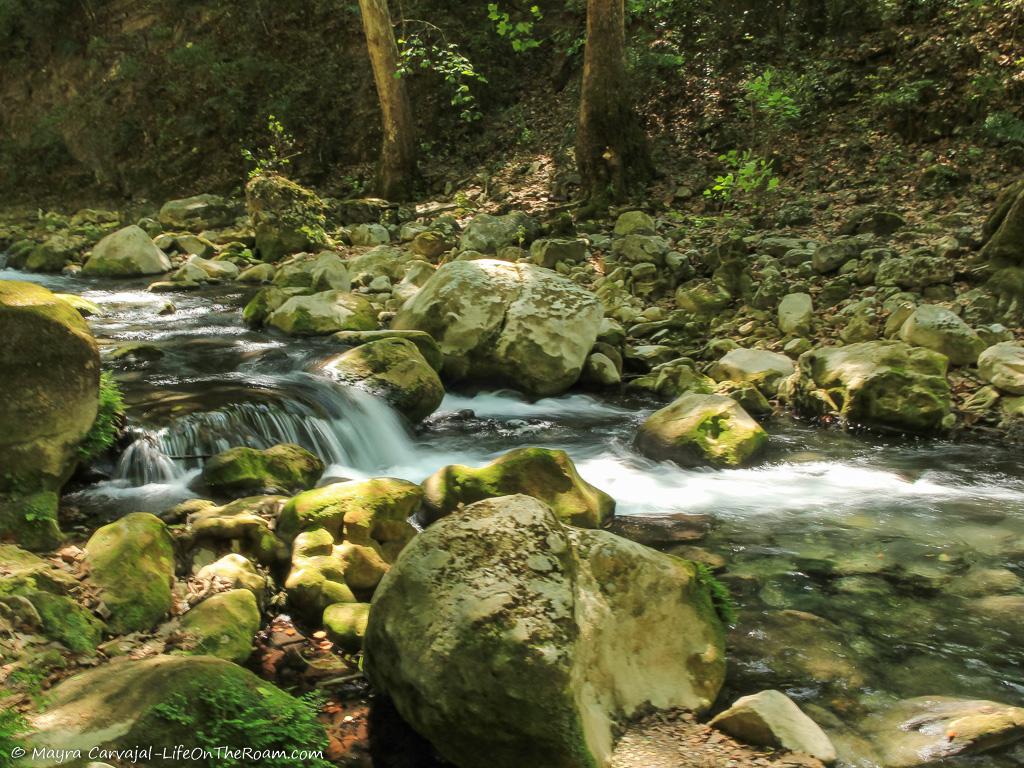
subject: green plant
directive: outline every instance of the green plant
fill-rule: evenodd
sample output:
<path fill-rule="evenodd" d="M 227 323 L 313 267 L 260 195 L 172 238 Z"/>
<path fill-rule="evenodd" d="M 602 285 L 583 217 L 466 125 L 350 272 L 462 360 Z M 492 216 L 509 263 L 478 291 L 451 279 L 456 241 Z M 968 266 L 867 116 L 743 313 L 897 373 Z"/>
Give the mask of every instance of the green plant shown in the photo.
<path fill-rule="evenodd" d="M 28 729 L 26 721 L 19 711 L 7 706 L 5 702 L 0 701 L 0 768 L 13 767 L 17 761 L 10 755 L 13 749 L 21 747 L 18 737 L 26 733 Z"/>
<path fill-rule="evenodd" d="M 768 122 L 774 127 L 784 127 L 801 116 L 801 109 L 790 89 L 784 84 L 778 71 L 767 68 L 764 72 L 744 82 L 744 101 L 754 120 Z"/>
<path fill-rule="evenodd" d="M 773 163 L 755 154 L 748 148 L 741 153 L 737 150 L 731 150 L 717 158 L 726 166 L 727 173 L 716 177 L 714 184 L 703 192 L 704 197 L 728 204 L 743 200 L 752 201 L 760 200 L 764 195 L 777 189 L 780 183 L 773 169 Z"/>
<path fill-rule="evenodd" d="M 117 438 L 124 420 L 125 407 L 122 393 L 112 373 L 105 371 L 100 375 L 99 398 L 99 406 L 96 418 L 90 430 L 80 445 L 78 450 L 81 460 L 86 461 L 96 458 L 110 448 Z"/>
<path fill-rule="evenodd" d="M 242 158 L 253 166 L 249 169 L 249 178 L 269 173 L 278 173 L 283 175 L 292 158 L 298 156 L 295 139 L 286 129 L 279 119 L 272 114 L 267 117 L 267 137 L 265 145 L 254 150 L 242 148 Z"/>
<path fill-rule="evenodd" d="M 521 53 L 540 46 L 541 41 L 533 37 L 535 23 L 544 18 L 539 6 L 533 5 L 528 9 L 529 19 L 514 21 L 509 12 L 501 10 L 497 3 L 489 3 L 487 7 L 488 11 L 488 18 L 495 23 L 495 29 L 498 35 L 510 41 L 514 51 Z"/>
<path fill-rule="evenodd" d="M 448 42 L 440 29 L 429 22 L 417 20 L 404 20 L 403 33 L 397 40 L 400 62 L 395 77 L 407 77 L 416 72 L 433 72 L 441 77 L 449 88 L 451 105 L 457 109 L 461 120 L 471 122 L 480 119 L 481 115 L 473 89 L 473 85 L 482 85 L 488 82 L 474 67 L 473 63 L 464 55 L 456 44 Z M 405 32 L 407 25 L 419 25 L 419 30 Z"/>
<path fill-rule="evenodd" d="M 993 142 L 999 144 L 1013 144 L 1024 145 L 1024 121 L 1009 112 L 995 112 L 986 117 L 983 128 L 985 134 Z"/>
<path fill-rule="evenodd" d="M 738 619 L 737 606 L 728 588 L 722 582 L 717 579 L 709 566 L 703 563 L 694 563 L 698 582 L 707 590 L 711 598 L 712 604 L 719 619 L 728 626 L 734 626 Z"/>
<path fill-rule="evenodd" d="M 214 687 L 199 687 L 189 696 L 178 694 L 153 708 L 154 717 L 180 726 L 194 735 L 194 747 L 212 750 L 226 746 L 247 747 L 254 751 L 323 750 L 326 745 L 326 735 L 316 716 L 323 701 L 313 695 L 295 698 L 269 688 L 257 687 L 255 691 L 238 681 L 222 681 Z M 221 755 L 213 751 L 196 763 L 203 768 L 246 768 L 249 764 L 231 755 Z M 266 768 L 290 768 L 296 763 L 286 756 L 265 756 L 259 763 Z M 323 759 L 312 758 L 301 763 L 309 768 L 330 768 L 330 763 Z"/>

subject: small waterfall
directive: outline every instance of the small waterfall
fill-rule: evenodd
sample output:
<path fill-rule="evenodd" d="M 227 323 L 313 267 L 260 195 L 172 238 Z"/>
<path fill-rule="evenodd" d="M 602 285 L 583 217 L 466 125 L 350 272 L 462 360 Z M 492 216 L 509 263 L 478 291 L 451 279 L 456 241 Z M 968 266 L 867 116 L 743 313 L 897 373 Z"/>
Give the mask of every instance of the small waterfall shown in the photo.
<path fill-rule="evenodd" d="M 320 457 L 327 466 L 336 465 L 372 472 L 408 462 L 413 454 L 412 442 L 400 417 L 383 401 L 361 390 L 341 385 L 321 377 L 298 373 L 262 383 L 273 391 L 270 400 L 237 402 L 213 410 L 191 413 L 158 430 L 137 430 L 135 439 L 120 458 L 116 477 L 135 485 L 172 482 L 201 466 L 207 458 L 230 448 L 243 446 L 262 449 L 281 443 L 296 443 Z"/>

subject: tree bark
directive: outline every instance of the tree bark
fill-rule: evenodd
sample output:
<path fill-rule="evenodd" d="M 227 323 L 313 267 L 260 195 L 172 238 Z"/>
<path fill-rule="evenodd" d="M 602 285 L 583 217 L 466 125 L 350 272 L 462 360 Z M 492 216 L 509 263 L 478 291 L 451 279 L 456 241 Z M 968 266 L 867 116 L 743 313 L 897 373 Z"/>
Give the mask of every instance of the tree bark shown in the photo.
<path fill-rule="evenodd" d="M 577 165 L 582 179 L 584 196 L 595 210 L 624 198 L 631 186 L 649 179 L 653 173 L 645 136 L 632 102 L 625 64 L 625 23 L 624 0 L 587 0 L 587 31 L 581 101 L 576 146 Z"/>
<path fill-rule="evenodd" d="M 411 197 L 418 178 L 414 124 L 405 80 L 396 76 L 399 65 L 399 55 L 388 7 L 387 0 L 359 0 L 363 27 L 382 114 L 383 140 L 377 178 L 377 193 L 388 200 L 405 200 Z"/>

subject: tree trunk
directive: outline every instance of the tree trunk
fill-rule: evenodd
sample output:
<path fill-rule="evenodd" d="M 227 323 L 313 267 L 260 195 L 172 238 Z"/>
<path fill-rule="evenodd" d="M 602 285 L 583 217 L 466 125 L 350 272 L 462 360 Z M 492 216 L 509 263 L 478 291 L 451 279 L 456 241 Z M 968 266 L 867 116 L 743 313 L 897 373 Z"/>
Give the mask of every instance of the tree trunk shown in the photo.
<path fill-rule="evenodd" d="M 405 200 L 411 197 L 418 175 L 416 159 L 416 142 L 411 108 L 404 79 L 397 77 L 399 56 L 393 28 L 386 0 L 359 0 L 364 31 L 382 113 L 383 140 L 377 180 L 377 193 L 388 200 Z"/>
<path fill-rule="evenodd" d="M 587 0 L 587 32 L 581 102 L 576 147 L 577 164 L 582 180 L 584 196 L 595 211 L 625 197 L 630 185 L 648 180 L 653 174 L 644 133 L 633 107 L 625 64 L 625 27 L 624 0 Z"/>

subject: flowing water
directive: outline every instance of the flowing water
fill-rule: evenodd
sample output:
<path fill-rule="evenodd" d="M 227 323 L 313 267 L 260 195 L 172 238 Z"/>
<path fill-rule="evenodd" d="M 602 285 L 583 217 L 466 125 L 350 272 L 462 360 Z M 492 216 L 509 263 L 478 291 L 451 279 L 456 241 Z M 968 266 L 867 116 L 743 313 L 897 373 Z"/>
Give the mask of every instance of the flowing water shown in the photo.
<path fill-rule="evenodd" d="M 31 279 L 58 291 L 80 293 L 106 310 L 90 322 L 129 402 L 132 438 L 106 480 L 73 493 L 68 501 L 99 521 L 134 510 L 157 511 L 195 494 L 190 487 L 205 457 L 235 445 L 263 447 L 287 440 L 306 446 L 328 462 L 327 477 L 354 478 L 385 474 L 419 481 L 450 462 L 479 465 L 516 446 L 540 445 L 568 450 L 584 478 L 616 497 L 619 515 L 707 515 L 711 529 L 699 544 L 703 552 L 682 548 L 682 554 L 726 559 L 722 578 L 732 589 L 740 608 L 740 623 L 730 634 L 730 673 L 723 701 L 772 686 L 788 692 L 833 735 L 846 766 L 874 766 L 870 743 L 849 726 L 899 698 L 928 695 L 986 698 L 1024 706 L 1024 468 L 1015 449 L 998 445 L 895 440 L 820 430 L 783 418 L 770 422 L 770 452 L 764 464 L 745 470 L 686 470 L 644 459 L 631 449 L 632 434 L 655 404 L 571 395 L 529 403 L 511 393 L 448 394 L 439 412 L 413 434 L 387 406 L 371 396 L 306 372 L 332 348 L 330 341 L 288 339 L 248 330 L 240 322 L 246 292 L 233 286 L 186 294 L 148 294 L 143 283 L 116 283 L 0 271 L 0 279 Z M 963 759 L 951 765 L 1003 768 L 1024 765 L 1024 749 L 998 756 Z M 160 352 L 112 361 L 109 353 L 125 343 L 145 343 Z M 169 300 L 175 312 L 161 313 Z"/>

